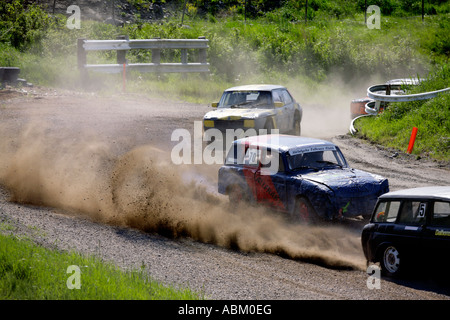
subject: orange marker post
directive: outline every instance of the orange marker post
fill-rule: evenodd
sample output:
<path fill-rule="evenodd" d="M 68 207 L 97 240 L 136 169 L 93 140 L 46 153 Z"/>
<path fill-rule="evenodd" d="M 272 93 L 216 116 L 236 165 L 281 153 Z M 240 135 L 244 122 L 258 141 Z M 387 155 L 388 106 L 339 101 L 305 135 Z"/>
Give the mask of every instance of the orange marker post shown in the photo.
<path fill-rule="evenodd" d="M 410 155 L 413 149 L 417 133 L 418 129 L 417 127 L 413 127 L 409 143 L 407 151 Z"/>

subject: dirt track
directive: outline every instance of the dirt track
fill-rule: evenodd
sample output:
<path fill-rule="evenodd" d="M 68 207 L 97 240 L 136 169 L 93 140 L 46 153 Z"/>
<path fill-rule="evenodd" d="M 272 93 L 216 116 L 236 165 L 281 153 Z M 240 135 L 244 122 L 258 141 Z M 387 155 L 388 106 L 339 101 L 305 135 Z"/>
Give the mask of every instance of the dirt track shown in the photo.
<path fill-rule="evenodd" d="M 382 280 L 380 290 L 369 290 L 359 240 L 360 225 L 297 229 L 264 212 L 256 212 L 248 217 L 239 214 L 226 217 L 226 199 L 215 193 L 218 165 L 196 165 L 174 168 L 167 157 L 175 143 L 171 141 L 171 133 L 179 127 L 192 131 L 194 121 L 202 118 L 209 106 L 120 93 L 113 97 L 36 88 L 24 92 L 0 90 L 0 127 L 1 139 L 0 178 L 9 189 L 2 187 L 0 197 L 0 222 L 14 226 L 14 233 L 30 236 L 43 245 L 96 254 L 125 268 L 138 268 L 145 265 L 153 277 L 162 281 L 191 287 L 214 299 L 449 299 L 450 288 L 436 279 L 416 279 L 401 281 Z M 450 166 L 383 149 L 345 136 L 347 124 L 327 133 L 317 129 L 318 122 L 310 119 L 334 117 L 321 112 L 320 107 L 309 108 L 305 105 L 303 135 L 330 139 L 341 147 L 351 166 L 381 174 L 389 178 L 391 190 L 417 186 L 449 184 Z"/>

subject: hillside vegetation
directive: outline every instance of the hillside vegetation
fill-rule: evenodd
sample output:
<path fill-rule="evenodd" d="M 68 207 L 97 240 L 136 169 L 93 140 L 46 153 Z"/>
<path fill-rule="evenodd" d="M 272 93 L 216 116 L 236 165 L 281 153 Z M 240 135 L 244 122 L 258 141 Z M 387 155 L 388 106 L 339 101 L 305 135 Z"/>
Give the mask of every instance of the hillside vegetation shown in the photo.
<path fill-rule="evenodd" d="M 66 22 L 70 14 L 61 11 L 51 14 L 53 1 L 41 1 L 42 7 L 23 0 L 0 2 L 0 65 L 21 67 L 22 77 L 35 84 L 83 89 L 77 68 L 76 51 L 76 38 L 114 39 L 119 35 L 127 35 L 132 39 L 159 38 L 197 38 L 204 35 L 209 40 L 208 61 L 211 66 L 211 76 L 206 79 L 191 74 L 187 82 L 181 75 L 128 74 L 127 91 L 154 93 L 200 102 L 209 102 L 218 98 L 224 88 L 238 83 L 265 82 L 285 84 L 301 84 L 311 90 L 335 77 L 347 85 L 371 83 L 374 78 L 384 80 L 409 77 L 434 78 L 443 77 L 444 81 L 430 82 L 433 89 L 443 89 L 448 83 L 448 65 L 450 50 L 450 5 L 448 1 L 434 0 L 425 1 L 423 22 L 421 0 L 384 0 L 366 1 L 381 8 L 380 29 L 370 29 L 365 23 L 365 0 L 350 1 L 312 0 L 307 1 L 243 0 L 152 1 L 138 0 L 98 1 L 99 7 L 89 5 L 90 11 L 108 11 L 113 2 L 116 17 L 125 21 L 123 27 L 97 20 L 82 19 L 80 29 L 68 29 Z M 417 146 L 414 152 L 448 160 L 449 125 L 428 123 L 420 132 L 428 131 L 430 137 L 439 134 L 431 146 L 420 148 L 422 135 L 418 137 Z M 392 134 L 393 117 L 383 116 L 384 122 L 376 122 L 387 130 L 376 130 L 367 123 L 375 120 L 368 119 L 360 123 L 365 138 L 395 146 L 396 138 L 403 147 L 405 138 Z M 96 90 L 117 91 L 121 85 L 120 75 L 104 75 L 92 74 Z M 116 52 L 103 52 L 88 54 L 88 63 L 116 63 Z M 127 53 L 129 62 L 150 62 L 150 51 L 134 50 Z M 420 103 L 424 110 L 444 105 L 444 117 L 449 96 L 443 97 Z M 162 51 L 161 62 L 180 62 L 180 51 Z M 159 16 L 153 14 L 157 5 L 163 8 Z M 416 108 L 416 104 L 405 104 L 402 109 Z M 401 118 L 412 115 L 407 111 L 397 115 Z M 64 8 L 63 1 L 56 1 L 60 8 Z M 410 130 L 411 125 L 409 120 L 406 131 Z M 423 141 L 424 145 L 430 144 L 428 139 Z M 441 132 L 432 131 L 439 126 Z M 87 6 L 80 0 L 80 7 Z"/>

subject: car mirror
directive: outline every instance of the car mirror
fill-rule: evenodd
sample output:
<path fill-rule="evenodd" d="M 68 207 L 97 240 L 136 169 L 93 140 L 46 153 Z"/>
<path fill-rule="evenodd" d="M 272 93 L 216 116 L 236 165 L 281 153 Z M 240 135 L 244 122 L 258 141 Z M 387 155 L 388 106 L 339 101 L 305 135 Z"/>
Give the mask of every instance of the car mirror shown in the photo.
<path fill-rule="evenodd" d="M 217 108 L 218 107 L 218 103 L 217 102 L 213 102 L 211 105 L 212 108 Z"/>
<path fill-rule="evenodd" d="M 278 108 L 285 106 L 284 105 L 284 103 L 280 101 L 276 101 L 278 102 L 274 102 L 275 107 Z"/>

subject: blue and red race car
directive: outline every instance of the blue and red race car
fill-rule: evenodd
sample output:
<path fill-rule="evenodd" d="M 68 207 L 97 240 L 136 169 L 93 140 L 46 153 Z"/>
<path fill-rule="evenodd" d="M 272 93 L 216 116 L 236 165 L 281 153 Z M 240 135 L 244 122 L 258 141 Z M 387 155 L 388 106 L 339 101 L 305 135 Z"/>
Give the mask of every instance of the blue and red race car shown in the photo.
<path fill-rule="evenodd" d="M 379 196 L 389 191 L 388 180 L 383 177 L 360 170 L 350 168 L 338 146 L 330 142 L 322 140 L 288 135 L 260 135 L 239 139 L 233 142 L 228 152 L 225 164 L 219 169 L 218 178 L 218 193 L 228 195 L 230 204 L 236 205 L 245 201 L 251 203 L 259 203 L 286 213 L 297 220 L 312 223 L 322 220 L 331 220 L 358 216 L 369 217 Z"/>

